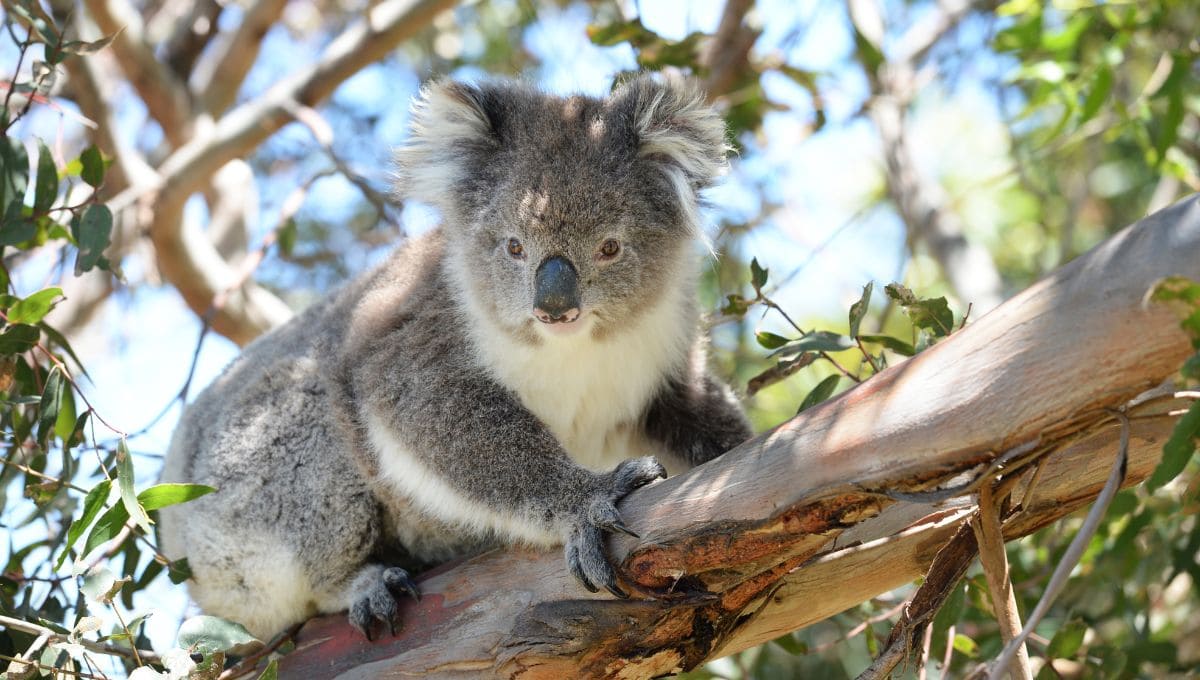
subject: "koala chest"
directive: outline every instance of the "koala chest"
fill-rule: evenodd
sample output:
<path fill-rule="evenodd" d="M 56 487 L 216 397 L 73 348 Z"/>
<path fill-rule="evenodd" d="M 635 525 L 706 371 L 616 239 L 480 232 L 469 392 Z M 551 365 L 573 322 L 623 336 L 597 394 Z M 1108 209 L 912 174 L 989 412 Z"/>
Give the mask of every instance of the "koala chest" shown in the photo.
<path fill-rule="evenodd" d="M 669 372 L 678 366 L 686 354 L 687 346 L 680 346 L 679 334 L 639 329 L 601 342 L 590 337 L 570 338 L 533 347 L 509 346 L 493 369 L 500 381 L 516 393 L 524 405 L 551 430 L 573 460 L 583 466 L 597 471 L 608 470 L 624 458 L 658 454 L 658 448 L 642 432 L 641 419 Z"/>

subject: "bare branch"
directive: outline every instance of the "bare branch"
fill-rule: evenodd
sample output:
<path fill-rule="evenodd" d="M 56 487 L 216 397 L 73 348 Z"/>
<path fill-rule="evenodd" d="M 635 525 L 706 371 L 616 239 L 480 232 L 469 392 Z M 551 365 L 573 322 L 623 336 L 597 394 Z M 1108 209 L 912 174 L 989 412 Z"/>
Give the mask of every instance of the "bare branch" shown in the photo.
<path fill-rule="evenodd" d="M 980 559 L 991 594 L 993 607 L 1000 625 L 1001 638 L 1005 644 L 1009 644 L 1020 634 L 1021 628 L 1019 613 L 1011 581 L 998 505 L 1002 498 L 994 495 L 990 484 L 985 483 L 979 489 L 979 514 L 972 524 L 980 550 Z M 1033 680 L 1026 646 L 1022 643 L 1017 646 L 1015 658 L 1016 666 L 1014 673 L 1015 680 Z"/>
<path fill-rule="evenodd" d="M 104 34 L 116 34 L 112 44 L 112 49 L 123 71 L 146 105 L 150 113 L 160 124 L 166 137 L 174 146 L 179 146 L 191 136 L 192 116 L 190 97 L 184 85 L 155 54 L 144 38 L 141 18 L 135 9 L 124 0 L 84 0 L 90 14 Z"/>
<path fill-rule="evenodd" d="M 710 43 L 705 50 L 701 61 L 708 70 L 708 75 L 705 81 L 705 89 L 710 100 L 728 94 L 736 85 L 748 68 L 750 51 L 760 32 L 745 25 L 745 17 L 754 8 L 754 0 L 727 0 L 718 28 Z"/>
<path fill-rule="evenodd" d="M 160 271 L 179 290 L 193 311 L 202 315 L 216 296 L 238 281 L 238 272 L 225 262 L 199 227 L 183 221 L 183 206 L 188 197 L 203 186 L 220 166 L 247 153 L 291 119 L 290 108 L 297 102 L 311 106 L 327 97 L 340 83 L 366 65 L 385 56 L 394 46 L 429 24 L 437 13 L 454 5 L 452 0 L 392 0 L 378 3 L 328 46 L 316 63 L 293 74 L 256 99 L 229 112 L 211 129 L 197 134 L 161 164 L 157 181 L 129 188 L 111 202 L 115 211 L 138 206 L 156 248 Z M 267 290 L 250 282 L 231 297 L 213 320 L 214 329 L 242 345 L 292 316 L 285 304 Z"/>
<path fill-rule="evenodd" d="M 205 62 L 195 75 L 194 85 L 199 95 L 199 108 L 215 116 L 221 114 L 233 104 L 246 75 L 256 60 L 263 38 L 267 31 L 280 17 L 286 4 L 286 0 L 258 0 L 245 14 L 235 32 L 229 36 L 224 36 L 221 55 L 211 62 Z"/>

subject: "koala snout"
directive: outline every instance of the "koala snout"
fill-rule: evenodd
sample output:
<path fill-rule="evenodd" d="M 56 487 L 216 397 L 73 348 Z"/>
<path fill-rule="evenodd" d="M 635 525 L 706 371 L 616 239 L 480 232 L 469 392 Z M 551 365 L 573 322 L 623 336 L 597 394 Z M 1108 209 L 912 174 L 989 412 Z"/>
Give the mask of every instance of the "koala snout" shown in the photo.
<path fill-rule="evenodd" d="M 538 267 L 535 276 L 534 316 L 543 323 L 569 323 L 578 319 L 580 312 L 580 298 L 577 271 L 569 260 L 561 256 L 546 258 Z"/>

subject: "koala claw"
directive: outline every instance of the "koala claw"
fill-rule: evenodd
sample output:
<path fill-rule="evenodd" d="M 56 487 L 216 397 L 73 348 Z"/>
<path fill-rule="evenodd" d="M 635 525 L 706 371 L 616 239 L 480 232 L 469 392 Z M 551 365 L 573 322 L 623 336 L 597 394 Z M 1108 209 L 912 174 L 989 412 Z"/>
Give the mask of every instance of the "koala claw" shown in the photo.
<path fill-rule="evenodd" d="M 614 503 L 635 489 L 667 475 L 665 469 L 652 456 L 624 461 L 611 474 L 611 488 L 593 499 L 577 521 L 565 545 L 566 558 L 570 571 L 589 592 L 598 592 L 600 585 L 617 598 L 626 599 L 630 596 L 618 584 L 616 573 L 604 552 L 604 532 L 619 532 L 635 538 L 641 537 L 624 524 Z"/>
<path fill-rule="evenodd" d="M 390 567 L 382 570 L 381 578 L 369 587 L 354 603 L 349 612 L 349 622 L 364 635 L 369 642 L 374 640 L 373 630 L 377 622 L 386 624 L 392 636 L 396 637 L 399 621 L 399 609 L 398 602 L 401 597 L 408 596 L 420 601 L 420 593 L 406 570 L 398 567 Z"/>

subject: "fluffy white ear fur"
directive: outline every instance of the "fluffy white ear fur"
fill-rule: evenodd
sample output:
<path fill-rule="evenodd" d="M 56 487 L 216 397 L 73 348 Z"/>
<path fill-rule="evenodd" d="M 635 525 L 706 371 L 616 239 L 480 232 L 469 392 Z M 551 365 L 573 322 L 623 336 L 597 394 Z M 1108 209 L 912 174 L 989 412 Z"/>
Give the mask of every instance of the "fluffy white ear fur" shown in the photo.
<path fill-rule="evenodd" d="M 676 73 L 665 73 L 660 82 L 647 75 L 642 75 L 620 86 L 613 95 L 617 99 L 628 97 L 633 105 L 636 131 L 640 140 L 639 155 L 654 158 L 674 166 L 683 172 L 687 180 L 701 187 L 708 185 L 727 169 L 726 155 L 729 150 L 726 140 L 724 122 L 714 109 L 706 103 L 703 94 L 695 82 Z"/>
<path fill-rule="evenodd" d="M 660 82 L 649 75 L 641 75 L 622 85 L 614 93 L 614 100 L 627 100 L 633 107 L 634 126 L 639 140 L 639 155 L 660 164 L 676 195 L 688 226 L 712 250 L 704 235 L 698 213 L 698 192 L 708 186 L 728 169 L 727 154 L 731 149 L 726 141 L 724 121 L 706 101 L 696 82 L 678 74 L 667 72 Z"/>
<path fill-rule="evenodd" d="M 425 84 L 412 106 L 409 138 L 396 152 L 397 165 L 396 190 L 400 199 L 412 199 L 431 204 L 445 210 L 454 208 L 450 201 L 463 169 L 462 156 L 464 145 L 487 145 L 496 143 L 488 116 L 480 100 L 480 92 L 472 86 L 445 80 Z"/>

